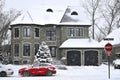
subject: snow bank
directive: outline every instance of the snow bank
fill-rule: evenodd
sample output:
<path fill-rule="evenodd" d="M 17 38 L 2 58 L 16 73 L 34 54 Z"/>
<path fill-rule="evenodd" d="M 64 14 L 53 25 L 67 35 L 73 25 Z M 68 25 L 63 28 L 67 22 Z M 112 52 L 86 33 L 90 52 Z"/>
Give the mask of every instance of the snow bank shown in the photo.
<path fill-rule="evenodd" d="M 108 79 L 108 67 L 107 65 L 95 66 L 66 66 L 67 68 L 67 70 L 61 70 L 57 69 L 57 74 L 52 76 L 42 76 L 26 77 L 22 77 L 18 75 L 18 71 L 20 68 L 30 66 L 28 65 L 8 65 L 6 66 L 11 67 L 14 71 L 14 75 L 13 75 L 9 77 L 1 77 L 0 80 L 28 80 L 26 79 L 31 80 L 120 80 L 120 70 L 118 69 L 114 69 L 111 65 L 111 77 L 112 78 Z"/>

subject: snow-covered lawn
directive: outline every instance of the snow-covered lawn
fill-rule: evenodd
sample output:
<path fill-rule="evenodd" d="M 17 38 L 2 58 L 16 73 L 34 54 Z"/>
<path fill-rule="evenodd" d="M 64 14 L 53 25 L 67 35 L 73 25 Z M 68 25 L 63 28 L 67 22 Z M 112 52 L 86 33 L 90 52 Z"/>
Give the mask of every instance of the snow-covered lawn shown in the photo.
<path fill-rule="evenodd" d="M 18 75 L 18 70 L 21 68 L 27 66 L 25 65 L 6 65 L 9 67 L 13 69 L 14 70 L 14 74 L 12 76 L 6 77 L 0 77 L 0 80 L 115 80 L 120 80 L 120 70 L 118 69 L 114 69 L 111 65 L 111 78 L 109 79 L 108 76 L 108 67 L 107 65 L 95 66 L 66 66 L 67 68 L 67 70 L 63 70 L 57 69 L 57 74 L 52 76 L 42 76 L 26 77 L 22 77 Z"/>

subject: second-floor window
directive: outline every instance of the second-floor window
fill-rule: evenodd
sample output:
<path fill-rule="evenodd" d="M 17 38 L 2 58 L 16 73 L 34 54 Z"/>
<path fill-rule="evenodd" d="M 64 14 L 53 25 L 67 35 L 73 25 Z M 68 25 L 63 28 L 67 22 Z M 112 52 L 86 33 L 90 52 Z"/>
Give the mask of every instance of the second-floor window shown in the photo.
<path fill-rule="evenodd" d="M 19 37 L 19 28 L 14 28 L 14 36 L 15 38 Z"/>
<path fill-rule="evenodd" d="M 19 56 L 19 44 L 15 44 L 14 47 L 14 56 Z"/>
<path fill-rule="evenodd" d="M 83 28 L 68 28 L 67 35 L 70 37 L 82 37 L 83 35 Z"/>
<path fill-rule="evenodd" d="M 74 28 L 68 28 L 68 36 L 72 36 L 71 37 L 75 35 L 75 33 Z"/>
<path fill-rule="evenodd" d="M 23 56 L 30 56 L 30 44 L 23 44 Z"/>
<path fill-rule="evenodd" d="M 83 28 L 76 28 L 76 36 L 83 36 Z"/>
<path fill-rule="evenodd" d="M 23 30 L 23 36 L 26 37 L 30 37 L 30 28 L 28 27 L 24 27 Z"/>
<path fill-rule="evenodd" d="M 35 37 L 39 37 L 40 32 L 39 34 L 39 28 L 35 28 Z"/>
<path fill-rule="evenodd" d="M 46 32 L 46 39 L 50 41 L 55 41 L 56 39 L 56 30 L 52 29 L 47 29 Z"/>

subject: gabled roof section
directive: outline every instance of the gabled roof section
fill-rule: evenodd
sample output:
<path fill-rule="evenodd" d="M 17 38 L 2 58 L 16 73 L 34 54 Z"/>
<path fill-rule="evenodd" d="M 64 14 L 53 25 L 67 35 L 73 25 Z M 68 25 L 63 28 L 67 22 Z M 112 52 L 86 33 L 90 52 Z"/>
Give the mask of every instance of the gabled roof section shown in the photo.
<path fill-rule="evenodd" d="M 103 40 L 99 43 L 103 46 L 106 46 L 104 45 L 108 43 L 108 42 L 112 44 L 113 45 L 115 45 L 120 44 L 120 28 L 114 30 L 105 38 L 113 38 L 115 40 L 109 40 L 111 41 L 105 40 Z"/>
<path fill-rule="evenodd" d="M 11 23 L 14 24 L 18 24 L 16 23 L 23 24 L 27 24 L 25 23 L 29 24 L 27 23 L 32 24 L 34 22 L 31 15 L 29 11 L 25 11 L 22 15 L 17 18 L 14 22 Z"/>
<path fill-rule="evenodd" d="M 90 25 L 90 21 L 88 19 L 87 15 L 84 13 L 86 13 L 84 8 L 83 8 L 80 6 L 68 6 L 64 15 L 61 21 L 61 23 L 66 23 L 70 22 L 79 23 L 87 23 L 88 24 L 89 23 Z"/>
<path fill-rule="evenodd" d="M 17 18 L 11 25 L 20 24 L 36 24 L 40 25 L 39 24 L 41 25 L 44 24 L 42 25 L 47 24 L 55 24 L 60 23 L 61 19 L 65 12 L 66 8 L 65 6 L 61 7 L 62 6 L 41 6 L 38 8 L 39 7 L 35 7 L 22 11 L 22 15 Z M 52 10 L 52 12 L 49 11 Z"/>

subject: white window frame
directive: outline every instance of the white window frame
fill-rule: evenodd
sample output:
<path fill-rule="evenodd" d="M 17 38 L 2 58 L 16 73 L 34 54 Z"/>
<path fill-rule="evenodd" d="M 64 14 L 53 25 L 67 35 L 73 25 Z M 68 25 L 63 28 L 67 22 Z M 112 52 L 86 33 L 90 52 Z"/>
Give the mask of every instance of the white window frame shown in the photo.
<path fill-rule="evenodd" d="M 31 28 L 27 26 L 23 27 L 23 37 L 31 37 Z"/>

